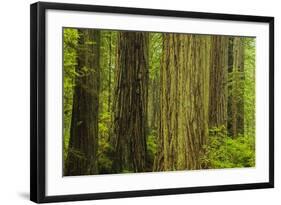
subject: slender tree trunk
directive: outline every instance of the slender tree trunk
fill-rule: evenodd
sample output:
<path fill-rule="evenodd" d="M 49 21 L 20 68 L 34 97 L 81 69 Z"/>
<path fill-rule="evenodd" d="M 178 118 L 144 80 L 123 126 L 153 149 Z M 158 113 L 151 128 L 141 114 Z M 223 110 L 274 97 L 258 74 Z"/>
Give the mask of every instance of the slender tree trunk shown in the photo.
<path fill-rule="evenodd" d="M 112 35 L 110 31 L 109 36 L 109 55 L 108 70 L 108 112 L 112 111 L 111 110 L 111 74 L 112 76 L 111 72 L 112 68 L 111 69 L 112 65 L 112 60 L 111 62 L 112 56 L 111 57 L 112 53 Z"/>
<path fill-rule="evenodd" d="M 159 77 L 157 74 L 152 81 L 150 86 L 151 88 L 151 111 L 150 126 L 153 130 L 157 129 L 157 124 L 159 120 L 159 90 L 160 92 L 159 83 Z"/>
<path fill-rule="evenodd" d="M 234 37 L 229 37 L 228 54 L 228 100 L 227 105 L 228 103 L 227 110 L 227 134 L 230 136 L 234 135 L 232 133 L 232 92 L 233 86 L 232 81 L 233 63 L 233 43 Z"/>
<path fill-rule="evenodd" d="M 147 118 L 148 77 L 149 66 L 148 61 L 148 33 L 140 32 L 120 32 L 118 36 L 116 72 L 116 80 L 114 114 L 114 133 L 116 140 L 116 144 L 115 148 L 116 152 L 116 157 L 113 164 L 114 168 L 117 172 L 123 171 L 129 171 L 138 172 L 145 171 L 146 161 L 146 140 Z"/>
<path fill-rule="evenodd" d="M 220 36 L 212 36 L 211 39 L 210 63 L 210 69 L 209 104 L 209 128 L 215 127 L 218 128 L 223 129 L 224 132 L 227 128 L 227 111 L 228 93 L 227 95 L 228 87 L 227 89 L 228 81 L 228 47 L 229 41 L 228 37 Z"/>
<path fill-rule="evenodd" d="M 210 38 L 206 36 L 175 34 L 163 34 L 163 53 L 162 64 L 160 72 L 160 109 L 158 133 L 158 140 L 159 144 L 154 165 L 154 170 L 158 171 L 190 169 L 201 169 L 200 159 L 208 134 L 208 115 L 209 83 L 209 50 Z"/>
<path fill-rule="evenodd" d="M 76 175 L 85 175 L 96 174 L 98 173 L 97 164 L 98 131 L 98 121 L 99 99 L 100 67 L 99 63 L 100 47 L 100 32 L 95 30 L 83 29 L 79 29 L 78 54 L 76 72 L 78 75 L 76 78 L 73 99 L 72 118 L 71 120 L 70 137 L 67 160 L 66 159 L 65 175 L 75 176 Z"/>
<path fill-rule="evenodd" d="M 234 137 L 238 136 L 240 134 L 244 134 L 244 77 L 245 79 L 244 72 L 244 50 L 243 39 L 240 37 L 234 37 L 233 40 L 232 62 L 233 60 L 232 66 L 232 70 L 230 74 L 231 78 L 231 86 L 229 91 L 230 93 L 229 98 L 230 102 L 229 105 L 230 113 L 229 111 L 230 117 L 229 124 L 228 126 L 229 130 L 228 130 L 230 135 Z"/>

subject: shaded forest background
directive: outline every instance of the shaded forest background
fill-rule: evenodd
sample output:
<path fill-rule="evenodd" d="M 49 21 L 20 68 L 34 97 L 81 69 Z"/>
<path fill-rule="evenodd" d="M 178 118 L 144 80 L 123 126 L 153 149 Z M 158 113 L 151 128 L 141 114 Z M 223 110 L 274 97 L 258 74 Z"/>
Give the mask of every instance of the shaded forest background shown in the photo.
<path fill-rule="evenodd" d="M 166 33 L 139 32 L 63 28 L 64 40 L 64 122 L 64 176 L 142 172 L 225 168 L 250 167 L 255 166 L 255 38 L 212 35 L 180 34 Z"/>

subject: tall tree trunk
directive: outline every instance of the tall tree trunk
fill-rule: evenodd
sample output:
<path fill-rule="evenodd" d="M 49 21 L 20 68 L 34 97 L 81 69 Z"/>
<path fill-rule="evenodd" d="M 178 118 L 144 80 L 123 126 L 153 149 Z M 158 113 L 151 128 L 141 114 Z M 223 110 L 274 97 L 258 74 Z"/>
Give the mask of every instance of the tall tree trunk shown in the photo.
<path fill-rule="evenodd" d="M 210 63 L 210 69 L 209 104 L 209 128 L 215 127 L 221 129 L 226 132 L 227 128 L 227 108 L 228 96 L 227 92 L 228 90 L 227 86 L 228 80 L 228 47 L 229 41 L 228 37 L 220 36 L 212 36 L 211 39 Z"/>
<path fill-rule="evenodd" d="M 114 132 L 116 140 L 116 144 L 115 148 L 116 152 L 116 157 L 113 164 L 114 168 L 117 172 L 124 171 L 129 171 L 138 172 L 145 171 L 146 161 L 146 140 L 147 118 L 148 77 L 149 66 L 148 61 L 148 33 L 140 32 L 119 32 L 118 37 L 116 71 L 116 80 L 114 114 Z"/>
<path fill-rule="evenodd" d="M 160 92 L 159 83 L 159 75 L 156 75 L 152 81 L 151 84 L 151 99 L 152 97 L 151 104 L 151 119 L 150 126 L 153 130 L 157 129 L 157 124 L 159 120 L 159 90 Z"/>
<path fill-rule="evenodd" d="M 229 129 L 228 131 L 231 136 L 235 137 L 239 135 L 240 134 L 244 134 L 244 77 L 245 79 L 244 70 L 244 50 L 243 39 L 240 37 L 234 37 L 232 42 L 233 46 L 232 51 L 232 70 L 229 74 L 231 78 L 230 82 L 231 86 L 229 90 L 229 110 L 230 118 L 228 127 Z"/>
<path fill-rule="evenodd" d="M 109 54 L 108 69 L 109 69 L 108 72 L 108 112 L 112 111 L 111 110 L 111 74 L 112 76 L 111 72 L 112 68 L 111 69 L 112 65 L 112 34 L 110 31 L 109 36 Z"/>
<path fill-rule="evenodd" d="M 232 92 L 233 86 L 232 81 L 233 63 L 233 43 L 234 37 L 229 37 L 228 52 L 228 94 L 227 111 L 227 134 L 230 136 L 232 136 Z"/>
<path fill-rule="evenodd" d="M 79 36 L 78 45 L 78 54 L 76 72 L 78 76 L 76 78 L 73 99 L 72 117 L 71 121 L 70 138 L 67 160 L 66 159 L 65 175 L 75 176 L 76 175 L 85 175 L 96 174 L 98 173 L 97 164 L 98 131 L 98 119 L 99 101 L 100 67 L 99 63 L 100 53 L 100 31 L 87 29 L 78 29 Z"/>
<path fill-rule="evenodd" d="M 158 132 L 158 140 L 159 144 L 154 165 L 154 170 L 158 171 L 171 170 L 194 169 L 201 169 L 200 159 L 206 139 L 208 135 L 208 115 L 209 83 L 209 50 L 210 38 L 206 36 L 202 36 L 182 34 L 164 34 L 163 39 L 163 53 L 162 64 L 160 72 L 160 112 Z"/>

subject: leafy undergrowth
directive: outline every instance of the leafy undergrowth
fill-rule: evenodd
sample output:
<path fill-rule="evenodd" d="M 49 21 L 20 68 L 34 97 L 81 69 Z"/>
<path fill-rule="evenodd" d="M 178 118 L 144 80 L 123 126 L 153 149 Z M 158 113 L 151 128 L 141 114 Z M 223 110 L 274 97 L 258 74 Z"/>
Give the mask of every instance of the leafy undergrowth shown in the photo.
<path fill-rule="evenodd" d="M 232 168 L 251 167 L 255 167 L 255 142 L 253 136 L 241 135 L 234 137 L 227 136 L 223 129 L 213 128 L 215 129 L 210 130 L 210 134 L 208 143 L 205 147 L 205 153 L 201 160 L 202 164 L 204 168 Z"/>

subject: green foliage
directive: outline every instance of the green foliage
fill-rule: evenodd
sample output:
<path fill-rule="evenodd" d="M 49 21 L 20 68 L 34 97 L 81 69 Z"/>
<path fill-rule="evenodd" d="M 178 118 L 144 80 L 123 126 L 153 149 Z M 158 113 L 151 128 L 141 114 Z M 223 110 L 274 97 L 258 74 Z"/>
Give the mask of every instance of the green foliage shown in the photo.
<path fill-rule="evenodd" d="M 66 159 L 68 150 L 68 146 L 70 135 L 70 127 L 72 111 L 73 90 L 74 84 L 75 74 L 76 76 L 75 70 L 77 54 L 78 33 L 77 29 L 69 29 L 67 28 L 63 30 L 64 32 L 64 65 L 64 70 L 63 68 L 64 76 L 64 105 L 63 103 L 64 109 L 64 159 Z"/>
<path fill-rule="evenodd" d="M 112 165 L 113 149 L 112 145 L 104 138 L 100 138 L 102 139 L 99 139 L 99 143 L 98 146 L 99 146 L 98 153 L 98 164 L 99 172 L 100 174 L 104 174 L 111 173 L 112 171 Z"/>
<path fill-rule="evenodd" d="M 232 168 L 247 167 L 251 167 L 255 166 L 255 147 L 254 136 L 246 136 L 248 135 L 242 136 L 242 135 L 232 138 L 226 135 L 224 128 L 211 128 L 210 131 L 209 141 L 205 147 L 205 153 L 201 160 L 203 167 L 208 168 Z"/>
<path fill-rule="evenodd" d="M 149 48 L 151 52 L 150 51 L 149 60 L 149 77 L 152 81 L 153 80 L 159 76 L 161 63 L 162 45 L 162 34 L 160 33 L 151 33 L 149 36 Z"/>
<path fill-rule="evenodd" d="M 110 142 L 109 138 L 110 130 L 110 126 L 107 126 L 110 124 L 111 118 L 110 112 L 103 111 L 105 112 L 100 113 L 99 118 L 98 129 L 99 127 L 99 137 L 98 148 L 99 146 L 98 153 L 98 163 L 99 173 L 104 174 L 111 173 L 112 171 L 113 148 L 111 143 Z"/>
<path fill-rule="evenodd" d="M 156 154 L 157 148 L 156 133 L 157 135 L 156 131 L 153 131 L 148 135 L 147 140 L 147 165 L 148 167 L 152 167 L 153 165 L 154 159 Z"/>
<path fill-rule="evenodd" d="M 255 48 L 255 38 L 245 38 L 244 42 L 245 50 L 245 57 L 244 61 L 245 71 L 245 81 L 244 100 L 244 104 L 245 122 L 244 120 L 245 128 L 245 134 L 248 135 L 255 136 L 255 83 L 255 55 L 256 57 Z"/>

